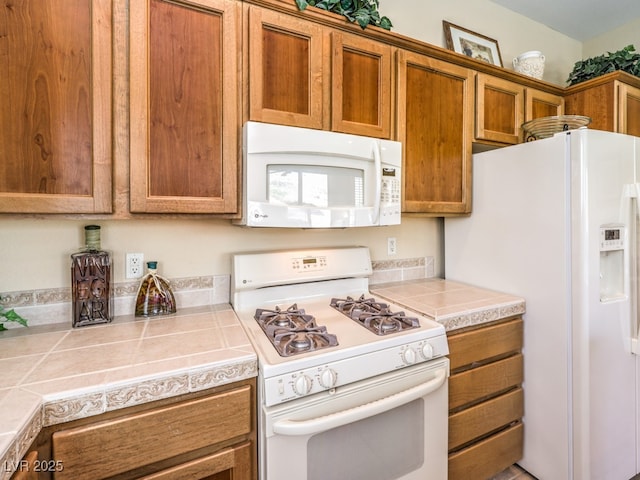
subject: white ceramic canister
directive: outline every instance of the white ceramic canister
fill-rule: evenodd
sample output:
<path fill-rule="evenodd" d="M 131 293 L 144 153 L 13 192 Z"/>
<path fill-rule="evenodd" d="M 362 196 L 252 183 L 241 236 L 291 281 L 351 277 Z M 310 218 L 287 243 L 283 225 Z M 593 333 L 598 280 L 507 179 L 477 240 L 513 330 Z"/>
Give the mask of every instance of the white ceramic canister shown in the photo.
<path fill-rule="evenodd" d="M 543 79 L 545 56 L 539 51 L 528 51 L 523 53 L 516 58 L 513 59 L 513 66 L 515 71 L 522 74 L 538 79 Z"/>

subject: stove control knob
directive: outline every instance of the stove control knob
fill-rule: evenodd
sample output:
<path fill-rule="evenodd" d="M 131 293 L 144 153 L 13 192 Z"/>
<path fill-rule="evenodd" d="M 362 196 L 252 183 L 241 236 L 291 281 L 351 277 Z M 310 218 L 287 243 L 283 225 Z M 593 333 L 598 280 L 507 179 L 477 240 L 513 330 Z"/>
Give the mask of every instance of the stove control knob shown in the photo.
<path fill-rule="evenodd" d="M 422 346 L 421 350 L 422 356 L 427 360 L 429 360 L 433 358 L 434 354 L 434 349 L 432 345 L 428 343 L 426 343 Z"/>
<path fill-rule="evenodd" d="M 416 361 L 416 355 L 415 351 L 411 348 L 410 347 L 408 348 L 402 352 L 402 358 L 405 363 L 410 365 L 415 363 Z"/>
<path fill-rule="evenodd" d="M 311 390 L 312 386 L 312 380 L 306 375 L 302 374 L 296 378 L 293 384 L 293 388 L 296 394 L 300 396 L 308 394 Z"/>
<path fill-rule="evenodd" d="M 337 379 L 337 373 L 330 368 L 325 368 L 321 373 L 319 377 L 319 381 L 320 385 L 324 388 L 332 388 L 336 385 Z"/>

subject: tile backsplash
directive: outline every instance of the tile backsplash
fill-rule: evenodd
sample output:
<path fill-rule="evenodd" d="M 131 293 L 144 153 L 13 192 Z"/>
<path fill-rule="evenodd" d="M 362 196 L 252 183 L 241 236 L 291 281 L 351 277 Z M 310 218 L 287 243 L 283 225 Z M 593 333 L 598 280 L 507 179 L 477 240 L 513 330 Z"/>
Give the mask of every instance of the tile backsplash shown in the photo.
<path fill-rule="evenodd" d="M 435 275 L 434 257 L 420 257 L 416 258 L 411 258 L 394 260 L 372 261 L 373 270 L 373 274 L 370 278 L 370 284 L 376 284 L 425 278 L 433 278 Z"/>
<path fill-rule="evenodd" d="M 71 321 L 71 288 L 55 288 L 26 291 L 0 292 L 3 307 L 16 309 L 17 313 L 28 319 L 30 326 L 43 325 Z M 230 298 L 230 275 L 212 275 L 169 279 L 176 299 L 177 307 L 210 305 L 228 303 Z M 372 261 L 373 273 L 370 278 L 370 284 L 374 284 L 434 277 L 434 257 L 419 257 L 393 260 Z M 114 293 L 114 311 L 116 316 L 133 315 L 139 280 L 128 282 L 116 283 Z M 5 326 L 12 329 L 12 323 L 8 322 Z"/>

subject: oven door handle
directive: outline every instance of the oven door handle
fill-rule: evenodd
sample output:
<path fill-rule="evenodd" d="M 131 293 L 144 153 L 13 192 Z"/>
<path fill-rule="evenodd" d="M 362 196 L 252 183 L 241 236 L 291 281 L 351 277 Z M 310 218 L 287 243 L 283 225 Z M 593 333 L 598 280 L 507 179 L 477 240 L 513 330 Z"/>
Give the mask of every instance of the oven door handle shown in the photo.
<path fill-rule="evenodd" d="M 444 384 L 447 377 L 447 368 L 436 370 L 435 377 L 428 381 L 398 393 L 352 408 L 339 412 L 303 421 L 283 420 L 273 423 L 273 430 L 275 434 L 294 436 L 300 436 L 311 435 L 322 432 L 377 415 L 398 407 L 425 396 L 438 389 Z"/>

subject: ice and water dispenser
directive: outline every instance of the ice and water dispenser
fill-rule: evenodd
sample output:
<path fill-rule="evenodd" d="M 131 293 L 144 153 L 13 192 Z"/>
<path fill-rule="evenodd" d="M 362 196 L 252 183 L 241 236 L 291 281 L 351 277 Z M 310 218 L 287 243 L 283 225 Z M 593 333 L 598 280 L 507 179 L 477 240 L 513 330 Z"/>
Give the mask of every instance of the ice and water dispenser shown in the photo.
<path fill-rule="evenodd" d="M 600 227 L 600 240 L 599 244 L 600 256 L 600 302 L 607 302 L 625 299 L 625 260 L 626 238 L 624 225 L 604 225 Z"/>

